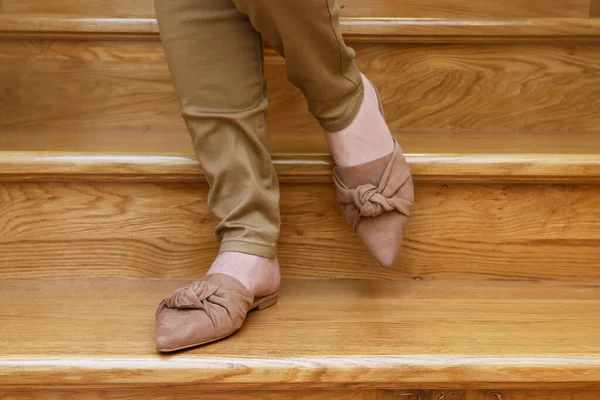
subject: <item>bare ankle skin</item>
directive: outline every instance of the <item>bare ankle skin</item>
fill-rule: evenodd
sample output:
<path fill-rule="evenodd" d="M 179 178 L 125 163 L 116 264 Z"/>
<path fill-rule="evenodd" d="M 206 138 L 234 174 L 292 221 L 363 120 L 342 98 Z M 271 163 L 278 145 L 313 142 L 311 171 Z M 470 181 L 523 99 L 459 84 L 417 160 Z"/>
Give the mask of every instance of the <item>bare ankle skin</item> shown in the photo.
<path fill-rule="evenodd" d="M 382 157 L 392 152 L 394 147 L 392 136 L 383 115 L 380 110 L 378 96 L 373 84 L 362 74 L 365 93 L 362 105 L 355 119 L 348 127 L 336 132 L 325 132 L 326 138 L 337 166 L 345 167 L 363 164 Z"/>
<path fill-rule="evenodd" d="M 281 279 L 278 258 L 269 259 L 249 254 L 234 252 L 222 252 L 217 257 L 210 268 L 207 274 L 223 273 L 234 277 L 244 284 L 245 287 L 253 293 L 255 297 L 262 297 L 273 293 L 279 289 Z"/>

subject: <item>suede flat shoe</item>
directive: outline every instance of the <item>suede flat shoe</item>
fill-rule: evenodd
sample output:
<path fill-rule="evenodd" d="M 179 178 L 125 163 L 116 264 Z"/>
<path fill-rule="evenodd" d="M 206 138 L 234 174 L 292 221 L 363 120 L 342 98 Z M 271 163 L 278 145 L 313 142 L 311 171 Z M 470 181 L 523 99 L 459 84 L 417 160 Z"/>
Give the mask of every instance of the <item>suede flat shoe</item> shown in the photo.
<path fill-rule="evenodd" d="M 333 174 L 340 210 L 364 244 L 381 265 L 388 267 L 393 265 L 401 246 L 408 219 L 414 202 L 414 187 L 410 170 L 399 144 L 394 138 L 394 149 L 390 154 L 364 164 L 347 167 L 334 167 Z M 383 109 L 379 98 L 379 107 L 383 116 Z"/>
<path fill-rule="evenodd" d="M 209 274 L 183 288 L 178 289 L 160 303 L 156 312 L 156 341 L 157 349 L 161 352 L 172 352 L 202 345 L 223 339 L 233 334 L 240 329 L 249 311 L 255 309 L 261 310 L 269 307 L 277 303 L 278 293 L 273 294 L 255 299 L 252 293 L 238 280 L 231 276 L 224 274 Z"/>

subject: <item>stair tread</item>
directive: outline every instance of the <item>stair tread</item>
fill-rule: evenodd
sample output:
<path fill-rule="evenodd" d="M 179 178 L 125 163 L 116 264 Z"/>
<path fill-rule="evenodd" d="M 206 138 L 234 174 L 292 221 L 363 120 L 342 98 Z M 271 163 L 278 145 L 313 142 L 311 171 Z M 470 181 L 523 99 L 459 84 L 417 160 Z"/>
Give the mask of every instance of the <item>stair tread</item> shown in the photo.
<path fill-rule="evenodd" d="M 161 297 L 190 281 L 179 279 L 9 279 L 0 281 L 0 377 L 0 387 L 9 385 L 92 386 L 98 388 L 113 385 L 255 385 L 284 384 L 309 385 L 350 383 L 366 387 L 426 383 L 462 382 L 467 387 L 494 381 L 508 384 L 597 382 L 600 371 L 600 281 L 410 281 L 312 280 L 284 279 L 279 305 L 262 312 L 253 312 L 240 332 L 225 341 L 172 356 L 159 356 L 154 347 L 154 310 Z"/>
<path fill-rule="evenodd" d="M 393 133 L 405 151 L 416 180 L 436 180 L 441 178 L 460 181 L 486 179 L 494 177 L 500 180 L 542 180 L 597 181 L 600 177 L 600 134 L 596 132 L 564 133 L 471 132 L 416 131 Z M 74 130 L 49 128 L 44 130 L 5 132 L 0 138 L 0 179 L 35 175 L 78 174 L 89 180 L 101 174 L 129 178 L 134 175 L 168 179 L 185 177 L 203 181 L 201 170 L 194 154 L 191 141 L 185 131 L 159 133 L 137 132 L 108 132 L 100 135 L 95 129 Z M 283 181 L 329 181 L 332 162 L 322 131 L 272 131 L 270 145 L 274 162 Z"/>

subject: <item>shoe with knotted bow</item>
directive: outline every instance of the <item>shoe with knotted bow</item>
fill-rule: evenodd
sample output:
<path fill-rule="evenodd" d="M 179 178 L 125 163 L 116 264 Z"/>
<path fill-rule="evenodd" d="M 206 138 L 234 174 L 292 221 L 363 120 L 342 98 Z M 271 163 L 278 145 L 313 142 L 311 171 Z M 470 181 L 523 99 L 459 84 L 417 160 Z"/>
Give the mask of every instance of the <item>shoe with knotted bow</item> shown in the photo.
<path fill-rule="evenodd" d="M 399 145 L 394 138 L 394 149 L 390 154 L 370 162 L 350 167 L 334 167 L 333 173 L 340 209 L 348 222 L 364 244 L 381 265 L 388 267 L 393 265 L 401 246 L 408 219 L 414 202 L 414 188 L 410 169 Z M 376 93 L 380 112 L 384 114 L 379 95 L 375 86 L 371 84 Z"/>
<path fill-rule="evenodd" d="M 172 352 L 202 345 L 228 337 L 240 329 L 249 311 L 255 309 L 261 310 L 274 305 L 277 301 L 277 293 L 255 299 L 252 293 L 239 281 L 233 277 L 225 274 L 209 274 L 185 287 L 178 289 L 160 303 L 156 312 L 156 342 L 159 352 Z"/>

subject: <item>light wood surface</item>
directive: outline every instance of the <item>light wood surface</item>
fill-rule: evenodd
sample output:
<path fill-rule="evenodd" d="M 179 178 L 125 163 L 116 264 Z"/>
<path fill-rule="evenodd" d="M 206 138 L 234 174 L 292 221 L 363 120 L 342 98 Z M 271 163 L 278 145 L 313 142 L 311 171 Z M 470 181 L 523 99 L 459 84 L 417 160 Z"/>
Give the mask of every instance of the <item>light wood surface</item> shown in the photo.
<path fill-rule="evenodd" d="M 167 157 L 187 159 L 198 168 L 192 142 L 186 130 L 143 132 L 139 130 L 133 131 L 126 135 L 122 132 L 82 126 L 81 130 L 70 128 L 62 130 L 49 126 L 47 130 L 40 129 L 6 130 L 0 136 L 0 148 L 4 156 L 16 159 L 37 156 L 43 158 L 45 154 L 85 159 L 94 157 L 111 156 L 131 159 L 134 164 L 137 156 L 142 163 L 144 157 Z M 421 155 L 461 155 L 465 157 L 482 155 L 542 157 L 546 155 L 558 158 L 577 155 L 593 159 L 600 151 L 600 132 L 575 132 L 571 133 L 557 132 L 533 133 L 469 131 L 456 132 L 446 131 L 424 131 L 417 130 L 408 132 L 394 132 L 404 151 L 410 157 L 417 158 Z M 278 157 L 294 157 L 310 159 L 321 159 L 326 163 L 330 162 L 329 150 L 322 131 L 281 131 L 271 131 L 270 140 L 270 151 Z"/>
<path fill-rule="evenodd" d="M 422 131 L 514 133 L 518 132 L 571 133 L 600 131 L 600 112 L 600 45 L 505 45 L 435 45 L 435 51 L 424 45 L 356 45 L 359 66 L 379 86 L 390 127 L 396 133 Z M 0 79 L 8 84 L 3 103 L 0 131 L 31 132 L 57 126 L 59 131 L 68 130 L 98 135 L 115 130 L 124 135 L 174 132 L 186 133 L 178 103 L 160 45 L 151 43 L 58 41 L 28 42 L 1 41 Z M 270 94 L 269 126 L 272 132 L 318 130 L 319 126 L 309 113 L 302 93 L 287 82 L 282 59 L 269 52 L 266 62 L 266 76 Z"/>
<path fill-rule="evenodd" d="M 493 45 L 476 47 L 464 45 L 439 45 L 433 53 L 430 46 L 359 45 L 359 66 L 380 86 L 390 126 L 409 156 L 416 179 L 435 181 L 450 179 L 470 181 L 495 179 L 509 181 L 597 181 L 599 174 L 600 133 L 598 81 L 599 49 L 597 45 L 576 46 L 552 45 Z M 179 107 L 159 44 L 150 42 L 3 41 L 0 47 L 0 78 L 10 86 L 3 99 L 0 123 L 0 150 L 27 151 L 32 153 L 2 153 L 3 179 L 43 179 L 57 179 L 58 175 L 67 174 L 72 179 L 94 175 L 94 179 L 177 179 L 202 180 L 180 113 Z M 271 94 L 270 127 L 275 160 L 283 181 L 321 181 L 330 179 L 330 162 L 324 140 L 314 119 L 309 115 L 302 94 L 286 82 L 282 61 L 271 52 L 267 56 L 267 75 Z M 81 151 L 95 154 L 71 154 Z"/>
<path fill-rule="evenodd" d="M 525 18 L 503 19 L 474 19 L 470 20 L 457 18 L 451 19 L 413 19 L 391 18 L 370 19 L 350 18 L 342 21 L 343 34 L 348 41 L 367 42 L 458 42 L 471 41 L 475 42 L 508 41 L 523 41 L 566 40 L 571 42 L 580 41 L 589 41 L 598 34 L 599 20 L 591 18 Z"/>
<path fill-rule="evenodd" d="M 592 17 L 600 17 L 600 1 L 596 0 L 591 0 L 590 3 L 590 7 L 589 16 Z"/>
<path fill-rule="evenodd" d="M 488 0 L 434 0 L 427 2 L 421 2 L 414 0 L 339 0 L 338 2 L 342 8 L 342 15 L 346 17 L 391 17 L 414 18 L 445 18 L 468 17 L 482 18 L 531 17 L 582 17 L 587 15 L 589 0 L 566 0 L 561 1 L 553 0 L 545 2 L 525 0 L 508 0 L 501 3 Z"/>
<path fill-rule="evenodd" d="M 346 224 L 336 205 L 333 184 L 283 184 L 281 196 L 282 230 L 279 251 L 281 265 L 286 276 L 325 278 L 498 279 L 527 279 L 600 278 L 600 186 L 546 185 L 451 184 L 442 182 L 417 184 L 416 203 L 400 256 L 394 268 L 386 269 L 378 266 Z M 216 255 L 218 244 L 212 233 L 217 222 L 206 207 L 207 186 L 200 184 L 181 183 L 107 182 L 49 182 L 45 183 L 5 182 L 0 187 L 0 278 L 62 277 L 190 277 L 203 275 Z"/>
<path fill-rule="evenodd" d="M 414 0 L 393 1 L 385 0 L 339 0 L 344 17 L 401 17 L 408 18 L 423 17 L 428 18 L 461 17 L 580 17 L 587 16 L 590 0 L 550 0 L 546 1 L 506 0 L 502 4 L 489 0 L 435 0 L 425 3 Z M 146 16 L 155 14 L 152 0 L 90 0 L 85 3 L 85 7 L 76 0 L 57 0 L 50 2 L 41 2 L 33 0 L 4 0 L 0 5 L 0 12 L 9 13 L 27 13 L 94 14 L 120 16 L 126 15 L 133 16 Z"/>
<path fill-rule="evenodd" d="M 405 150 L 415 180 L 426 182 L 459 182 L 516 183 L 520 182 L 547 183 L 600 183 L 600 149 L 594 147 L 600 135 L 591 134 L 564 136 L 553 144 L 558 146 L 565 142 L 576 143 L 575 147 L 586 146 L 582 154 L 574 152 L 561 153 L 566 149 L 559 147 L 555 153 L 549 150 L 538 153 L 535 148 L 523 148 L 511 152 L 502 150 L 501 141 L 497 151 L 479 152 L 469 152 L 468 138 L 481 138 L 478 134 L 452 135 L 440 133 L 426 136 L 434 140 L 427 142 L 421 141 L 417 134 L 412 136 L 415 140 L 411 141 L 407 135 L 395 135 Z M 0 151 L 0 181 L 40 181 L 71 180 L 97 181 L 112 180 L 186 181 L 201 182 L 205 180 L 195 155 L 189 150 L 182 154 L 168 154 L 144 153 L 140 154 L 112 153 L 83 153 L 43 151 Z M 332 158 L 326 153 L 298 153 L 299 148 L 290 153 L 277 151 L 277 145 L 273 145 L 273 161 L 282 182 L 331 182 Z M 456 137 L 455 147 L 464 143 L 463 151 L 451 152 L 437 145 L 449 141 Z M 321 133 L 314 132 L 310 135 L 304 132 L 299 139 L 308 142 L 314 137 L 317 144 L 323 140 Z M 278 143 L 284 143 L 289 135 L 272 135 Z M 551 141 L 540 134 L 536 141 L 526 139 L 524 143 Z M 493 135 L 482 135 L 491 137 L 488 147 L 494 143 Z M 572 140 L 579 136 L 583 141 Z"/>
<path fill-rule="evenodd" d="M 391 129 L 398 132 L 417 130 L 482 130 L 499 133 L 515 131 L 524 132 L 563 132 L 598 131 L 600 120 L 596 111 L 600 110 L 600 75 L 597 71 L 599 49 L 594 46 L 572 47 L 573 56 L 569 55 L 569 46 L 526 46 L 520 48 L 516 45 L 440 45 L 436 46 L 362 45 L 357 47 L 359 68 L 378 86 L 386 112 L 386 116 Z M 269 62 L 266 71 L 271 103 L 269 123 L 272 130 L 283 129 L 318 129 L 316 123 L 308 115 L 304 98 L 285 78 L 285 66 Z"/>
<path fill-rule="evenodd" d="M 573 389 L 556 390 L 506 390 L 502 389 L 480 390 L 351 390 L 342 391 L 313 389 L 309 390 L 259 391 L 183 391 L 173 390 L 143 391 L 139 390 L 125 391 L 12 391 L 3 393 L 2 400 L 139 400 L 230 400 L 234 399 L 245 400 L 597 400 L 600 395 L 599 390 Z"/>
<path fill-rule="evenodd" d="M 442 390 L 420 391 L 392 391 L 382 392 L 384 396 L 391 396 L 383 399 L 406 400 L 595 400 L 599 398 L 600 394 L 597 390 L 589 390 L 572 388 L 564 390 L 546 390 L 542 389 L 534 390 L 504 390 L 500 389 L 484 390 L 470 390 L 466 391 L 458 390 Z"/>
<path fill-rule="evenodd" d="M 203 391 L 193 390 L 189 391 L 167 390 L 159 390 L 145 391 L 141 390 L 121 391 L 58 391 L 54 390 L 48 391 L 12 391 L 1 393 L 2 400 L 387 400 L 396 399 L 399 395 L 401 400 L 424 400 L 418 394 L 404 393 L 398 394 L 382 390 L 327 390 L 314 389 L 308 390 L 230 391 Z"/>
<path fill-rule="evenodd" d="M 600 21 L 593 18 L 578 17 L 520 18 L 515 17 L 491 18 L 475 18 L 469 16 L 465 18 L 394 18 L 346 17 L 341 20 L 342 33 L 348 42 L 411 42 L 520 41 L 526 40 L 547 41 L 567 40 L 571 42 L 578 41 L 595 41 L 599 34 Z M 118 38 L 129 39 L 133 38 L 158 39 L 158 28 L 155 18 L 146 16 L 120 17 L 105 15 L 49 14 L 28 13 L 0 13 L 0 38 L 18 38 L 22 37 L 39 38 Z M 590 10 L 586 2 L 585 14 Z"/>
<path fill-rule="evenodd" d="M 196 399 L 469 400 L 597 400 L 598 391 L 572 388 L 600 388 L 600 218 L 600 66 L 600 19 L 582 17 L 600 15 L 597 0 L 551 0 L 547 2 L 450 0 L 392 2 L 388 0 L 342 0 L 344 37 L 357 49 L 359 65 L 380 87 L 392 131 L 405 148 L 417 181 L 417 203 L 400 259 L 394 269 L 378 268 L 336 211 L 333 189 L 330 182 L 331 161 L 324 141 L 299 92 L 285 81 L 284 62 L 268 50 L 266 67 L 271 99 L 271 148 L 282 183 L 282 232 L 280 256 L 285 279 L 279 305 L 263 313 L 252 313 L 242 331 L 227 341 L 174 356 L 157 355 L 153 341 L 153 313 L 158 300 L 188 280 L 139 278 L 178 278 L 202 275 L 218 250 L 212 231 L 217 221 L 206 208 L 206 187 L 181 118 L 158 38 L 150 0 L 90 0 L 84 7 L 77 1 L 0 0 L 0 38 L 0 66 L 0 81 L 5 83 L 0 102 L 0 399 Z M 307 280 L 290 278 L 358 278 L 362 280 Z M 434 387 L 464 390 L 409 390 Z"/>
<path fill-rule="evenodd" d="M 286 280 L 283 285 L 279 304 L 268 311 L 252 313 L 241 331 L 230 339 L 181 354 L 162 357 L 155 352 L 154 339 L 154 308 L 165 294 L 187 282 L 183 280 L 5 280 L 0 282 L 0 327 L 3 339 L 0 343 L 0 386 L 8 388 L 81 388 L 142 389 L 177 387 L 183 389 L 287 388 L 315 387 L 334 388 L 352 383 L 353 388 L 396 388 L 432 385 L 473 388 L 494 382 L 506 388 L 516 385 L 557 387 L 576 384 L 590 386 L 597 385 L 600 371 L 599 287 L 597 281 L 567 282 L 504 282 L 450 281 L 428 282 Z"/>

